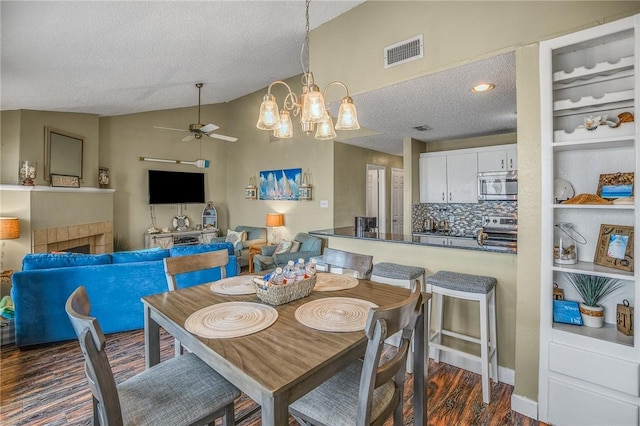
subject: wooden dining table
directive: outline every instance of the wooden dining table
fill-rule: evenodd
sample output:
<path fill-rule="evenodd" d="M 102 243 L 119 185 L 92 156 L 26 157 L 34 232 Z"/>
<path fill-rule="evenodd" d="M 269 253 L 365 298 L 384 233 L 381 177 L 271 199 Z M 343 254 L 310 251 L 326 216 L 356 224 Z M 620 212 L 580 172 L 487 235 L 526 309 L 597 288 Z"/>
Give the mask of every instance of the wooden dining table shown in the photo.
<path fill-rule="evenodd" d="M 358 285 L 349 289 L 328 292 L 312 291 L 309 296 L 275 307 L 278 313 L 277 320 L 271 326 L 258 332 L 241 337 L 208 339 L 199 337 L 185 329 L 185 322 L 190 315 L 199 310 L 220 303 L 238 301 L 264 303 L 255 294 L 245 295 L 225 295 L 212 292 L 209 284 L 201 285 L 143 297 L 145 328 L 145 351 L 147 368 L 160 362 L 159 332 L 160 326 L 175 337 L 187 348 L 260 405 L 263 426 L 288 426 L 288 405 L 308 392 L 363 355 L 368 341 L 363 331 L 349 332 L 326 332 L 307 327 L 294 317 L 297 308 L 313 300 L 330 297 L 346 297 L 366 300 L 382 307 L 401 301 L 408 296 L 410 290 L 360 279 Z M 413 367 L 414 383 L 413 402 L 415 426 L 427 425 L 427 397 L 426 393 L 427 373 L 427 342 L 425 338 L 426 318 L 424 314 L 430 294 L 423 293 L 423 309 L 416 326 L 413 348 Z"/>

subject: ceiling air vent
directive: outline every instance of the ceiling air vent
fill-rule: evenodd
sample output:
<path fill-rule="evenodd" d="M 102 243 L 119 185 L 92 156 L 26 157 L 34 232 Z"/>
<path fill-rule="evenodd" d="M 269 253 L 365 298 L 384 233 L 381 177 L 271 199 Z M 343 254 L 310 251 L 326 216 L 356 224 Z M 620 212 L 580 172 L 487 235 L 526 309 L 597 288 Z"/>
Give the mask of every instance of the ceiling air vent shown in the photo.
<path fill-rule="evenodd" d="M 423 57 L 423 34 L 410 39 L 385 47 L 384 52 L 385 69 L 411 61 L 418 59 Z"/>
<path fill-rule="evenodd" d="M 425 132 L 432 130 L 433 130 L 433 128 L 425 124 L 426 125 L 422 125 L 413 127 L 413 129 L 418 131 Z"/>

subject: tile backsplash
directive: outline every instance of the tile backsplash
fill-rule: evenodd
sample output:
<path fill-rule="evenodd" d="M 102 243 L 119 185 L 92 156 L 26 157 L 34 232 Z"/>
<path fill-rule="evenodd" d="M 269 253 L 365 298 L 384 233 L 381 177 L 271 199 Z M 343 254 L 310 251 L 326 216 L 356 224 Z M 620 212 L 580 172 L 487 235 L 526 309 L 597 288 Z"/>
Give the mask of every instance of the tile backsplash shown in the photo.
<path fill-rule="evenodd" d="M 475 234 L 482 224 L 481 219 L 482 216 L 517 216 L 517 201 L 481 201 L 476 204 L 469 203 L 451 204 L 444 203 L 440 204 L 414 204 L 412 207 L 412 232 L 419 232 L 424 230 L 424 225 L 425 219 L 431 218 L 437 222 L 444 220 L 449 222 L 449 230 L 450 234 Z M 449 220 L 453 216 L 453 223 Z"/>

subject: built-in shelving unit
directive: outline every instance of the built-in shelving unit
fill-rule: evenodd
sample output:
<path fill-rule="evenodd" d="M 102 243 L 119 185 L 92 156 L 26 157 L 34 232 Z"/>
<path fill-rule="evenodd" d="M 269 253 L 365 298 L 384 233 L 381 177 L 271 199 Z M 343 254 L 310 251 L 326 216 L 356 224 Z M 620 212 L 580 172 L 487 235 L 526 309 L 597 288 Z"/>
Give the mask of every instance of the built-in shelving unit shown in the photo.
<path fill-rule="evenodd" d="M 636 177 L 640 176 L 639 133 L 638 121 L 622 123 L 618 128 L 604 123 L 590 131 L 583 126 L 585 118 L 596 117 L 616 123 L 620 114 L 629 112 L 635 115 L 640 92 L 638 75 L 640 51 L 639 46 L 639 15 L 540 43 L 542 166 L 541 258 L 540 361 L 538 411 L 540 420 L 553 424 L 599 424 L 638 425 L 640 421 L 640 339 L 636 336 L 627 336 L 616 329 L 616 308 L 625 298 L 636 308 L 634 319 L 638 325 L 640 299 L 639 270 L 640 245 L 634 237 L 633 273 L 593 263 L 601 224 L 638 227 L 640 207 L 636 196 L 632 204 L 600 205 L 560 204 L 554 197 L 554 180 L 559 179 L 570 182 L 576 194 L 596 194 L 600 174 L 633 172 Z M 564 299 L 581 302 L 580 297 L 566 279 L 570 272 L 619 279 L 624 286 L 605 300 L 605 327 L 596 328 L 553 322 L 553 291 L 554 283 L 564 290 Z M 578 263 L 573 264 L 554 264 L 554 223 L 569 222 L 587 241 L 583 244 L 576 243 Z"/>

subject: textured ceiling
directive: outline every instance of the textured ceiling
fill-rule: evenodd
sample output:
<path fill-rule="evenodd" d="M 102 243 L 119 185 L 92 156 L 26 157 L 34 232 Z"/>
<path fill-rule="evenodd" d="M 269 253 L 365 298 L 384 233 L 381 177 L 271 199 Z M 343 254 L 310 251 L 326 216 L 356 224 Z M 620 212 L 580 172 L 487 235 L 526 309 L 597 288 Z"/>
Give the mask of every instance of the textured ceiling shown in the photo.
<path fill-rule="evenodd" d="M 2 110 L 24 109 L 89 113 L 105 116 L 192 106 L 198 102 L 193 86 L 197 82 L 205 82 L 202 94 L 202 104 L 227 102 L 266 87 L 274 80 L 287 78 L 301 73 L 300 50 L 304 36 L 305 5 L 303 0 L 120 2 L 4 1 L 0 2 L 1 23 L 0 106 Z M 515 131 L 515 67 L 512 53 L 500 56 L 371 92 L 353 96 L 362 126 L 372 129 L 373 136 L 348 139 L 350 132 L 338 132 L 338 140 L 388 153 L 402 155 L 402 138 L 409 137 L 424 141 L 452 139 Z M 364 0 L 314 1 L 310 5 L 310 25 L 312 29 L 360 4 Z M 474 96 L 468 89 L 481 81 L 492 81 L 497 87 L 491 92 Z M 415 132 L 411 127 L 425 124 L 434 129 L 428 132 Z"/>

